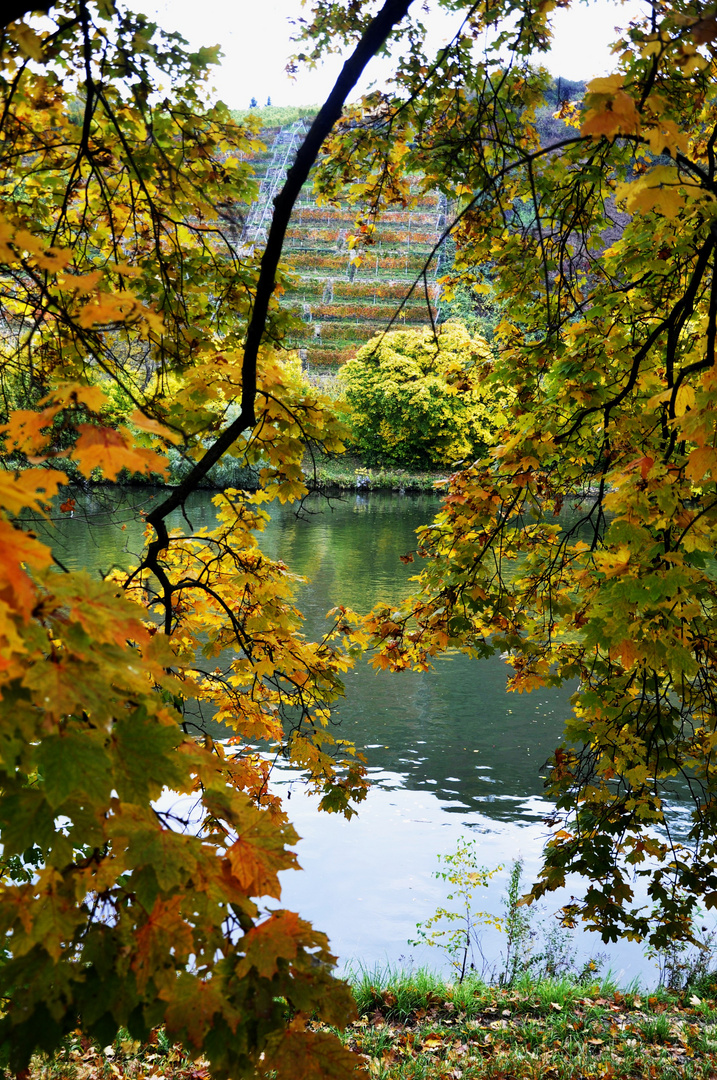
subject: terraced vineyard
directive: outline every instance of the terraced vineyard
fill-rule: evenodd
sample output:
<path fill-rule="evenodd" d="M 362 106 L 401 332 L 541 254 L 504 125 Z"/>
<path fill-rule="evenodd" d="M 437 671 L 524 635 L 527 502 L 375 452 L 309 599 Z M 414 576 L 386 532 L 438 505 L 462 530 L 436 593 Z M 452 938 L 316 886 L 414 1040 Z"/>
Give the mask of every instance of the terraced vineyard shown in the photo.
<path fill-rule="evenodd" d="M 427 289 L 421 281 L 408 300 L 407 296 L 444 228 L 446 209 L 438 194 L 418 199 L 412 208 L 385 213 L 376 230 L 374 245 L 368 249 L 361 267 L 351 266 L 347 238 L 353 228 L 353 212 L 347 205 L 339 208 L 317 206 L 310 184 L 305 187 L 297 203 L 286 238 L 283 258 L 298 275 L 296 286 L 286 293 L 283 302 L 295 309 L 303 322 L 289 343 L 299 350 L 306 364 L 315 368 L 335 367 L 355 355 L 356 350 L 393 319 L 395 327 L 427 325 L 436 314 L 436 259 L 432 264 Z M 261 182 L 261 195 L 247 219 L 242 242 L 249 244 L 263 242 L 270 220 L 273 196 L 278 190 L 304 131 L 308 129 L 308 122 L 300 120 L 289 126 L 262 129 L 261 137 L 267 148 L 251 161 Z"/>

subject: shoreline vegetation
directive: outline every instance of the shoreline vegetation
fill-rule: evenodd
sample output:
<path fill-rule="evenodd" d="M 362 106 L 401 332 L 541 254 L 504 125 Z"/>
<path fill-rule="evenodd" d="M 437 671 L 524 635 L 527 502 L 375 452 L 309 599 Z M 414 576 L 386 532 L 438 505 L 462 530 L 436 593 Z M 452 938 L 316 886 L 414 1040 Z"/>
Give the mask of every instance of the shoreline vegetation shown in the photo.
<path fill-rule="evenodd" d="M 508 986 L 489 985 L 474 976 L 455 984 L 428 970 L 406 971 L 359 970 L 349 975 L 359 1015 L 340 1038 L 356 1056 L 357 1068 L 378 1080 L 594 1080 L 601 1078 L 612 1080 L 707 1080 L 717 1075 L 717 980 L 709 975 L 687 989 L 646 991 L 635 983 L 621 990 L 609 975 L 594 979 L 520 977 Z M 64 1048 L 51 1059 L 35 1057 L 26 1080 L 212 1080 L 207 1062 L 190 1060 L 158 1029 L 149 1044 L 140 1045 L 126 1032 L 104 1049 L 91 1043 L 78 1031 L 67 1038 Z"/>
<path fill-rule="evenodd" d="M 310 490 L 330 491 L 375 491 L 405 493 L 434 492 L 437 484 L 447 481 L 450 470 L 413 470 L 391 465 L 366 466 L 359 455 L 348 453 L 335 457 L 317 457 L 315 472 L 317 483 L 313 477 L 310 463 L 306 462 L 304 466 Z"/>
<path fill-rule="evenodd" d="M 446 481 L 452 470 L 414 470 L 391 465 L 366 466 L 359 455 L 348 453 L 329 456 L 321 454 L 306 458 L 303 465 L 308 491 L 333 494 L 351 492 L 440 493 L 440 484 Z M 233 487 L 255 491 L 259 485 L 257 471 L 232 460 L 218 463 L 199 487 L 205 490 L 219 491 Z M 112 486 L 123 488 L 165 487 L 170 489 L 179 485 L 186 467 L 175 450 L 168 453 L 170 465 L 169 479 L 165 480 L 158 475 L 120 477 Z M 90 480 L 76 478 L 71 475 L 66 486 L 69 490 L 78 483 L 85 490 L 108 486 L 104 479 Z"/>

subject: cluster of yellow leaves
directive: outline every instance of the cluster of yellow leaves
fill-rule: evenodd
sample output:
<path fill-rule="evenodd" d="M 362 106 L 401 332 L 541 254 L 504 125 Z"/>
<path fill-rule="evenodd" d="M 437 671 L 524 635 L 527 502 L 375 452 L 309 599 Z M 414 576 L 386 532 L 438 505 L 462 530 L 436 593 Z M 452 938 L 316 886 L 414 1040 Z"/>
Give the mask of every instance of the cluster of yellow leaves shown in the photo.
<path fill-rule="evenodd" d="M 114 480 L 122 470 L 162 475 L 167 473 L 167 461 L 160 452 L 138 446 L 132 433 L 126 428 L 109 427 L 100 422 L 92 424 L 75 422 L 74 415 L 79 409 L 100 416 L 107 402 L 106 394 L 99 387 L 65 384 L 40 401 L 38 410 L 19 409 L 14 411 L 6 424 L 0 426 L 0 435 L 4 440 L 6 454 L 20 453 L 36 464 L 47 463 L 62 457 L 69 457 L 76 463 L 81 473 L 89 478 L 98 468 L 106 479 Z M 136 425 L 172 443 L 177 437 L 162 425 L 147 419 L 137 410 L 131 418 Z M 55 449 L 55 441 L 60 434 L 69 437 L 76 436 L 74 443 L 62 452 Z M 53 469 L 56 480 L 47 472 L 47 483 L 53 485 L 53 495 L 59 482 L 67 481 L 66 475 Z"/>

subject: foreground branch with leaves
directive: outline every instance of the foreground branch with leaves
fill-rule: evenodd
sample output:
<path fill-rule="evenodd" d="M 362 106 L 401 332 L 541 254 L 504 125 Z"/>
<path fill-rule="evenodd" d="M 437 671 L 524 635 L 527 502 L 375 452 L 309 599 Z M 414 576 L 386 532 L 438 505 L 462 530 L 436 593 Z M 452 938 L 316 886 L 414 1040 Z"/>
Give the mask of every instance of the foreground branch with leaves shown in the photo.
<path fill-rule="evenodd" d="M 480 657 L 505 651 L 513 670 L 509 686 L 518 693 L 542 686 L 577 685 L 563 741 L 550 762 L 547 792 L 556 805 L 543 870 L 528 899 L 565 885 L 570 873 L 585 877 L 587 890 L 564 908 L 568 921 L 583 919 L 606 938 L 648 939 L 654 947 L 690 937 L 697 905 L 717 906 L 717 590 L 713 558 L 717 536 L 717 272 L 716 249 L 717 26 L 712 9 L 695 2 L 650 5 L 646 17 L 635 16 L 615 45 L 615 74 L 589 82 L 583 102 L 561 104 L 562 134 L 542 145 L 533 121 L 545 98 L 548 76 L 525 61 L 549 39 L 548 8 L 507 1 L 496 6 L 474 4 L 437 60 L 426 55 L 419 40 L 397 69 L 394 89 L 376 93 L 336 127 L 322 174 L 322 190 L 335 195 L 351 170 L 363 175 L 364 244 L 388 199 L 404 198 L 409 176 L 421 170 L 424 189 L 439 188 L 452 202 L 456 262 L 442 278 L 445 299 L 465 286 L 490 297 L 499 313 L 494 385 L 510 397 L 509 415 L 494 451 L 454 473 L 437 520 L 420 532 L 418 551 L 426 560 L 413 599 L 396 607 L 382 604 L 369 620 L 381 668 L 421 670 L 449 647 Z M 671 812 L 676 801 L 688 811 L 688 820 Z M 472 46 L 487 33 L 485 51 Z M 344 15 L 333 14 L 337 34 Z"/>
<path fill-rule="evenodd" d="M 405 12 L 406 3 L 391 3 L 367 25 L 325 108 L 320 111 L 279 201 L 266 250 L 260 260 L 240 244 L 243 213 L 258 191 L 243 158 L 257 146 L 254 120 L 236 125 L 223 105 L 204 105 L 204 80 L 212 52 L 188 53 L 181 39 L 109 4 L 71 0 L 51 6 L 48 24 L 7 21 L 0 39 L 0 274 L 4 464 L 0 540 L 1 843 L 0 926 L 7 942 L 0 972 L 0 1061 L 22 1073 L 35 1050 L 53 1051 L 79 1021 L 86 1035 L 106 1045 L 122 1027 L 142 1041 L 160 1024 L 193 1055 L 206 1054 L 214 1076 L 345 1074 L 356 1062 L 331 1033 L 306 1030 L 310 1014 L 342 1027 L 354 1011 L 348 988 L 333 978 L 328 940 L 293 912 L 264 906 L 280 898 L 279 871 L 296 867 L 296 835 L 269 783 L 272 752 L 303 768 L 326 810 L 350 815 L 367 790 L 361 760 L 329 730 L 330 708 L 362 635 L 344 610 L 321 642 L 307 642 L 292 597 L 297 578 L 257 547 L 267 500 L 300 500 L 307 490 L 301 465 L 306 447 L 339 449 L 339 431 L 293 361 L 280 355 L 287 321 L 277 307 L 282 237 L 292 206 L 324 137 L 365 64 Z M 35 534 L 61 484 L 138 473 L 163 477 L 171 443 L 187 460 L 187 478 L 147 515 L 147 546 L 133 570 L 99 578 L 64 566 Z M 225 453 L 257 468 L 260 492 L 226 490 L 217 500 L 216 528 L 169 530 L 167 519 Z M 224 723 L 228 742 L 214 742 L 205 731 L 205 715 Z"/>
<path fill-rule="evenodd" d="M 353 1014 L 349 991 L 333 979 L 327 940 L 292 912 L 264 909 L 262 897 L 279 897 L 278 872 L 295 865 L 294 832 L 269 786 L 268 745 L 305 769 L 325 808 L 350 815 L 366 790 L 361 761 L 330 731 L 329 711 L 347 667 L 371 633 L 380 667 L 424 667 L 446 648 L 509 653 L 514 690 L 577 681 L 574 708 L 549 773 L 557 814 L 535 898 L 576 871 L 588 879 L 587 894 L 566 908 L 608 936 L 647 937 L 654 946 L 690 937 L 696 903 L 717 904 L 716 603 L 713 555 L 717 533 L 715 13 L 691 0 L 654 5 L 623 34 L 613 75 L 591 82 L 584 102 L 560 107 L 565 131 L 550 145 L 541 145 L 533 120 L 550 81 L 529 59 L 549 43 L 549 4 L 459 5 L 453 37 L 435 56 L 425 54 L 424 29 L 406 1 L 315 4 L 300 33 L 304 62 L 341 48 L 349 57 L 278 198 L 266 249 L 259 257 L 241 243 L 243 215 L 257 191 L 244 157 L 257 146 L 253 120 L 235 123 L 222 105 L 206 106 L 203 77 L 212 52 L 187 53 L 180 39 L 104 0 L 61 0 L 42 24 L 18 20 L 26 5 L 7 8 L 0 43 L 0 324 L 3 460 L 0 530 L 0 742 L 1 926 L 5 933 L 0 1048 L 15 1071 L 77 1026 L 108 1044 L 121 1026 L 142 1041 L 159 1023 L 193 1055 L 206 1054 L 214 1076 L 345 1074 L 357 1061 L 330 1032 L 307 1026 L 307 1016 L 338 1027 Z M 464 285 L 490 296 L 499 312 L 497 358 L 480 373 L 505 405 L 498 450 L 454 473 L 440 515 L 419 537 L 425 568 L 409 604 L 377 609 L 364 626 L 343 607 L 322 642 L 304 640 L 289 569 L 259 551 L 263 501 L 302 499 L 304 450 L 339 448 L 341 433 L 282 348 L 288 322 L 278 305 L 281 247 L 291 207 L 321 149 L 316 185 L 323 199 L 355 198 L 354 266 L 385 207 L 438 188 L 455 209 L 434 258 L 455 240 L 455 266 L 441 278 L 445 302 Z M 99 579 L 63 567 L 35 532 L 50 500 L 68 479 L 114 481 L 123 470 L 161 475 L 170 443 L 186 458 L 187 478 L 147 515 L 147 545 L 133 570 Z M 224 491 L 215 528 L 171 530 L 168 520 L 223 455 L 257 468 L 260 492 Z M 344 103 L 369 59 L 385 45 L 396 61 L 394 82 L 353 108 Z M 678 796 L 691 807 L 689 830 L 675 833 L 667 807 Z M 202 718 L 215 714 L 234 733 L 225 746 L 210 739 Z M 416 286 L 429 298 L 430 262 Z"/>

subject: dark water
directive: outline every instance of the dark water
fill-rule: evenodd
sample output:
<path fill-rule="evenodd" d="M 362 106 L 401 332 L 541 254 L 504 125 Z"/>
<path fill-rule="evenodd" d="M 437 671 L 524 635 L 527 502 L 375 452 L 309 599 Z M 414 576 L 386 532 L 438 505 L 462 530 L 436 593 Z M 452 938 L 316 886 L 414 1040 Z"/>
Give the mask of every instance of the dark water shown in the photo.
<path fill-rule="evenodd" d="M 541 690 L 528 695 L 506 694 L 507 667 L 499 656 L 479 661 L 456 654 L 441 659 L 430 673 L 379 674 L 364 663 L 346 677 L 346 698 L 337 711 L 342 737 L 353 740 L 368 760 L 375 787 L 352 822 L 316 812 L 315 803 L 292 773 L 277 771 L 276 787 L 289 797 L 288 810 L 303 839 L 297 848 L 304 874 L 285 873 L 283 905 L 293 906 L 327 933 L 342 962 L 441 962 L 441 956 L 407 946 L 418 920 L 428 918 L 445 899 L 446 888 L 434 878 L 437 854 L 451 852 L 461 835 L 479 838 L 479 859 L 490 868 L 502 866 L 478 906 L 498 914 L 512 859 L 522 858 L 527 878 L 537 871 L 551 806 L 543 797 L 542 765 L 558 740 L 569 708 L 570 690 Z M 439 504 L 435 497 L 352 495 L 330 504 L 312 500 L 300 519 L 289 506 L 272 508 L 272 519 L 261 540 L 262 549 L 311 581 L 299 590 L 298 605 L 305 616 L 307 637 L 323 634 L 326 612 L 338 602 L 363 613 L 379 600 L 394 600 L 408 593 L 419 562 L 404 566 L 398 556 L 415 548 L 415 528 L 429 521 Z M 112 565 L 129 566 L 142 545 L 143 527 L 138 510 L 148 510 L 158 494 L 142 491 L 126 495 L 123 505 L 115 506 L 115 494 L 80 496 L 74 518 L 63 517 L 53 525 L 53 548 L 68 567 L 86 566 L 107 571 Z M 610 966 L 623 982 L 637 975 L 653 982 L 654 971 L 635 944 L 608 949 Z M 214 510 L 208 494 L 199 493 L 187 504 L 186 513 L 193 528 L 213 524 Z M 490 964 L 498 963 L 503 942 L 497 931 L 486 931 L 483 947 Z M 575 954 L 584 957 L 605 947 L 591 935 L 581 934 L 575 942 Z M 550 904 L 553 910 L 581 885 L 572 881 Z"/>

